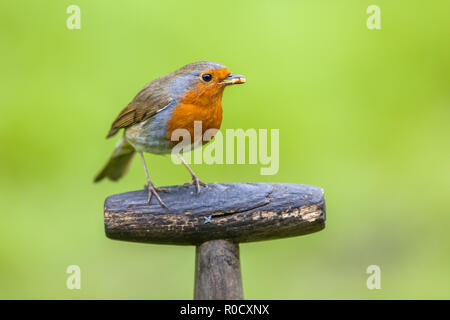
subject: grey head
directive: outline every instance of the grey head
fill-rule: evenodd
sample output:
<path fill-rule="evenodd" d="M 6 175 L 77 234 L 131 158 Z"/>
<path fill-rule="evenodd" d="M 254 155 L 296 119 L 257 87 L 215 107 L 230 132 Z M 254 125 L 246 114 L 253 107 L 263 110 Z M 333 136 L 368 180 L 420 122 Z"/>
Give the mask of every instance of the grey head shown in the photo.
<path fill-rule="evenodd" d="M 173 97 L 178 97 L 183 96 L 185 93 L 187 91 L 194 87 L 196 83 L 200 82 L 200 75 L 207 70 L 226 69 L 224 65 L 214 62 L 208 61 L 199 61 L 188 64 L 173 72 L 163 77 L 168 83 L 167 89 Z"/>
<path fill-rule="evenodd" d="M 227 68 L 225 66 L 216 62 L 206 61 L 197 61 L 199 62 L 194 62 L 186 65 L 180 68 L 174 72 L 172 73 L 179 74 L 184 74 L 184 73 L 200 75 L 201 72 L 207 70 L 211 70 Z"/>

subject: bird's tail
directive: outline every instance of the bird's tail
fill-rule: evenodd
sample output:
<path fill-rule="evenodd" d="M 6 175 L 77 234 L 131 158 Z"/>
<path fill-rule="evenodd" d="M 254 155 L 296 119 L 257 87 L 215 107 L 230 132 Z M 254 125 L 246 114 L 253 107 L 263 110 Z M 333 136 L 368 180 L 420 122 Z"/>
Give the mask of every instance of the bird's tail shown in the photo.
<path fill-rule="evenodd" d="M 116 146 L 116 148 L 106 164 L 103 168 L 94 179 L 94 182 L 98 182 L 106 177 L 111 180 L 115 181 L 121 178 L 126 173 L 128 169 L 135 152 L 134 148 L 122 138 L 121 138 Z"/>

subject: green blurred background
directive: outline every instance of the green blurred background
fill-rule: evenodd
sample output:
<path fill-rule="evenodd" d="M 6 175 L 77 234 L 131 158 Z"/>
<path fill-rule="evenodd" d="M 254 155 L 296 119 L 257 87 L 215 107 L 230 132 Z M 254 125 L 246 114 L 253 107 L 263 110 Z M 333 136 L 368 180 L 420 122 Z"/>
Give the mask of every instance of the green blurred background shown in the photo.
<path fill-rule="evenodd" d="M 4 1 L 0 3 L 1 69 L 0 156 L 0 298 L 62 298 L 189 299 L 193 297 L 194 247 L 137 244 L 108 240 L 103 233 L 103 201 L 108 195 L 142 188 L 146 178 L 136 158 L 128 175 L 118 183 L 92 184 L 92 179 L 113 149 L 117 139 L 104 140 L 112 120 L 146 83 L 183 65 L 198 60 L 214 60 L 247 77 L 248 84 L 227 89 L 224 96 L 224 119 L 222 128 L 280 128 L 280 170 L 275 176 L 260 176 L 260 165 L 194 165 L 194 170 L 206 182 L 289 182 L 323 186 L 327 202 L 327 226 L 324 231 L 303 237 L 240 245 L 245 297 L 249 299 L 384 298 L 450 298 L 450 129 L 450 1 L 322 1 L 48 1 Z M 181 184 L 189 180 L 186 170 L 166 157 L 147 155 L 152 177 L 157 185 Z M 72 264 L 81 266 L 81 290 L 66 289 L 66 267 Z M 366 29 L 366 8 L 373 3 L 381 7 L 381 30 Z M 381 290 L 366 289 L 366 267 L 373 264 L 381 266 Z M 81 30 L 66 29 L 67 7 L 73 3 L 81 7 Z"/>

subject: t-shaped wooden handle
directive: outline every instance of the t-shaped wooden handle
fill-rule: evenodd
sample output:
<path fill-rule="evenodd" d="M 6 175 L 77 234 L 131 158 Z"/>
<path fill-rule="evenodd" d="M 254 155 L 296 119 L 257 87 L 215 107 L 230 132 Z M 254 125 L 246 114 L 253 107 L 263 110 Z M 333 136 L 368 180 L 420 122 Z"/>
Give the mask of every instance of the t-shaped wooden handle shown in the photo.
<path fill-rule="evenodd" d="M 108 197 L 105 202 L 105 233 L 111 239 L 162 244 L 197 245 L 196 260 L 196 276 L 195 299 L 242 299 L 242 290 L 238 243 L 258 241 L 303 235 L 319 231 L 325 227 L 325 201 L 322 189 L 314 186 L 274 183 L 211 183 L 197 195 L 194 186 L 178 186 L 166 187 L 170 191 L 159 194 L 170 209 L 163 209 L 155 199 L 149 206 L 147 202 L 147 194 L 145 190 L 123 193 Z"/>

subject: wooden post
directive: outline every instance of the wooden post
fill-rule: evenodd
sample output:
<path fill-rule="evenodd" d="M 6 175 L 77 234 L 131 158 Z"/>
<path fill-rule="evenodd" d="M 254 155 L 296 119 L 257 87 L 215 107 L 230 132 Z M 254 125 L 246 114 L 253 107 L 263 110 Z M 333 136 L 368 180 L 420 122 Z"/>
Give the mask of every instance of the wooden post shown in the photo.
<path fill-rule="evenodd" d="M 210 240 L 196 247 L 195 282 L 194 295 L 194 299 L 199 300 L 236 300 L 243 299 L 241 273 L 239 255 L 239 245 L 227 240 Z"/>
<path fill-rule="evenodd" d="M 155 201 L 147 205 L 147 194 L 145 190 L 128 192 L 111 196 L 106 199 L 104 217 L 106 234 L 109 238 L 119 240 L 163 244 L 196 245 L 196 258 L 194 298 L 202 300 L 215 299 L 243 299 L 239 252 L 239 243 L 275 239 L 303 235 L 319 231 L 325 227 L 325 201 L 322 188 L 312 186 L 292 184 L 268 183 L 213 183 L 202 189 L 198 196 L 193 186 L 168 186 L 169 192 L 160 194 L 169 209 L 163 208 Z"/>

